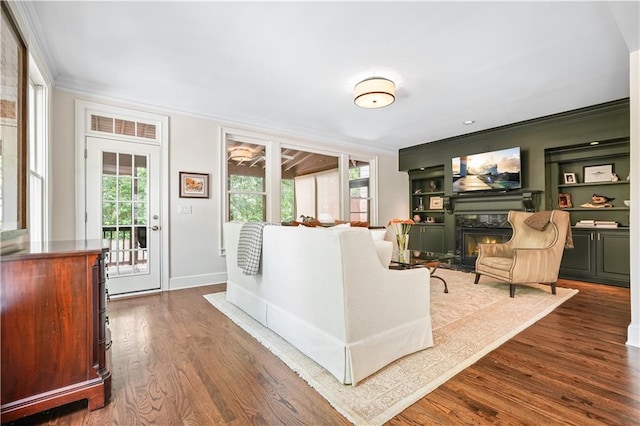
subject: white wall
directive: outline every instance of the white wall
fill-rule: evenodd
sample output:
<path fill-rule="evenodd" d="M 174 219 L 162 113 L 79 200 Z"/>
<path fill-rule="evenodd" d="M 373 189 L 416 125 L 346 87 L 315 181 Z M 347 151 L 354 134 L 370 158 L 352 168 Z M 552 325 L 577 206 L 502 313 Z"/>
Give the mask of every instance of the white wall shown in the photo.
<path fill-rule="evenodd" d="M 220 127 L 230 125 L 205 118 L 191 116 L 118 102 L 88 95 L 55 90 L 53 94 L 51 168 L 52 202 L 52 240 L 75 239 L 75 219 L 75 100 L 79 99 L 169 116 L 169 221 L 162 231 L 169 232 L 169 259 L 170 265 L 169 290 L 226 281 L 225 258 L 219 255 L 220 239 L 220 205 L 221 201 L 220 186 Z M 378 171 L 379 181 L 378 197 L 379 209 L 379 225 L 385 225 L 393 217 L 407 217 L 409 209 L 408 200 L 408 180 L 406 172 L 398 172 L 398 153 L 367 152 L 360 149 L 349 148 L 344 151 L 361 156 L 378 157 L 379 165 Z M 210 199 L 191 199 L 179 198 L 178 175 L 180 171 L 210 173 Z M 178 206 L 191 206 L 192 214 L 178 214 Z"/>
<path fill-rule="evenodd" d="M 631 151 L 630 155 L 631 169 L 631 191 L 630 198 L 632 202 L 630 210 L 630 243 L 631 263 L 630 267 L 631 277 L 630 282 L 631 322 L 628 328 L 627 344 L 633 346 L 640 347 L 640 263 L 638 258 L 640 253 L 640 211 L 639 207 L 640 201 L 640 168 L 636 166 L 640 164 L 640 49 L 630 53 L 630 141 Z"/>
<path fill-rule="evenodd" d="M 379 193 L 378 204 L 379 220 L 377 225 L 386 226 L 389 221 L 394 218 L 410 218 L 409 195 L 409 181 L 407 172 L 398 172 L 398 154 L 394 155 L 379 155 Z"/>

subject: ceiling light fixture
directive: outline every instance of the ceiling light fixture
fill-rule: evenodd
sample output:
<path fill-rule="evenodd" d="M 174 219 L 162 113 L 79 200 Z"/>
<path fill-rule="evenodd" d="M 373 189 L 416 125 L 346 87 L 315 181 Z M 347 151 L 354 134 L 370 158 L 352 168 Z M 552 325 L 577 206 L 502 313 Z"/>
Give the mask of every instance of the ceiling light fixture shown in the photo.
<path fill-rule="evenodd" d="M 230 154 L 229 159 L 235 161 L 239 162 L 250 161 L 253 157 L 251 149 L 239 147 L 241 148 L 233 148 L 230 152 Z"/>
<path fill-rule="evenodd" d="M 395 100 L 395 84 L 393 81 L 380 77 L 373 77 L 362 81 L 357 84 L 354 89 L 354 101 L 357 106 L 370 109 L 381 108 L 392 104 Z"/>
<path fill-rule="evenodd" d="M 475 121 L 473 120 L 467 120 L 462 123 L 465 125 L 470 125 L 475 123 Z"/>

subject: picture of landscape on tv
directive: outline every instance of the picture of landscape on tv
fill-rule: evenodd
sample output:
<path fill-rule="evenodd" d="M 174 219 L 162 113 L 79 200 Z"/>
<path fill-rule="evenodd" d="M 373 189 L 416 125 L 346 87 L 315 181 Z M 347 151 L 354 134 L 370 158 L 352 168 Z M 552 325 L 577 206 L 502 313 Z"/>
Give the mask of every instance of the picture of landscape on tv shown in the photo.
<path fill-rule="evenodd" d="M 521 160 L 519 147 L 512 148 L 452 158 L 453 192 L 460 193 L 474 191 L 496 191 L 517 189 L 521 188 Z"/>

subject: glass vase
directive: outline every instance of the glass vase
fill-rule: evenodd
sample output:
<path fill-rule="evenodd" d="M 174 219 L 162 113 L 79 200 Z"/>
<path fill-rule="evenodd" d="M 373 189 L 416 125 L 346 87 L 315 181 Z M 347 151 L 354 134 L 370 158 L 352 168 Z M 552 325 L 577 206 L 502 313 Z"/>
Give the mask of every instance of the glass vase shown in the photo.
<path fill-rule="evenodd" d="M 406 234 L 397 234 L 398 255 L 398 259 L 400 262 L 404 262 L 408 261 L 409 255 L 408 247 L 409 237 L 408 233 Z"/>

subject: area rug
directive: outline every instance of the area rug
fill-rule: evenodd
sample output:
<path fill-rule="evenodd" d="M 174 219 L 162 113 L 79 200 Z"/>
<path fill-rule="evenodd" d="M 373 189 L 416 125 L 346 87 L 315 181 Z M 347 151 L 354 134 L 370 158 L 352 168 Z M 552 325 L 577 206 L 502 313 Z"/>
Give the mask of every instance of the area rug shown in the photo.
<path fill-rule="evenodd" d="M 329 373 L 276 334 L 263 326 L 234 305 L 226 301 L 224 293 L 216 293 L 203 296 L 213 305 L 277 356 L 318 392 L 339 412 L 355 425 L 381 425 L 470 365 L 549 313 L 579 291 L 557 287 L 557 295 L 552 295 L 549 286 L 517 286 L 515 298 L 509 298 L 508 284 L 495 282 L 483 276 L 477 285 L 473 284 L 474 274 L 443 269 L 439 269 L 436 273 L 447 281 L 450 293 L 444 294 L 442 283 L 438 280 L 431 280 L 431 310 L 435 347 L 401 358 L 354 386 L 342 385 Z"/>

